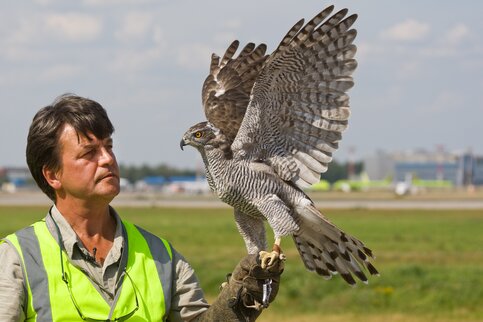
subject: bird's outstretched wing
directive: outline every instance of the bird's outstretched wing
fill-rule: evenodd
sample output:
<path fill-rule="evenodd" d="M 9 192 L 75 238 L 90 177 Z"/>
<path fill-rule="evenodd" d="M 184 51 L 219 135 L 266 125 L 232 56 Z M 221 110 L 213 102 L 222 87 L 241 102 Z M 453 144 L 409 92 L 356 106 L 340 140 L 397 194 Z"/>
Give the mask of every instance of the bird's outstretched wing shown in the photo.
<path fill-rule="evenodd" d="M 252 43 L 248 43 L 241 51 L 237 57 L 234 57 L 239 45 L 239 41 L 234 41 L 228 48 L 222 58 L 213 53 L 211 60 L 210 72 L 204 82 L 202 90 L 202 100 L 204 107 L 205 115 L 209 121 L 223 132 L 231 142 L 233 141 L 238 131 L 248 105 L 252 88 L 266 58 L 266 44 L 261 44 L 257 47 Z"/>
<path fill-rule="evenodd" d="M 252 89 L 250 101 L 238 133 L 232 145 L 232 150 L 240 157 L 251 159 L 266 160 L 283 180 L 295 182 L 301 188 L 320 181 L 320 173 L 325 172 L 341 137 L 341 133 L 346 129 L 350 113 L 348 91 L 354 84 L 351 76 L 357 65 L 355 58 L 356 47 L 352 44 L 357 32 L 350 28 L 358 16 L 354 14 L 347 17 L 347 9 L 341 10 L 331 16 L 334 7 L 330 5 L 306 24 L 301 20 L 293 26 L 282 40 L 278 47 L 265 62 Z"/>

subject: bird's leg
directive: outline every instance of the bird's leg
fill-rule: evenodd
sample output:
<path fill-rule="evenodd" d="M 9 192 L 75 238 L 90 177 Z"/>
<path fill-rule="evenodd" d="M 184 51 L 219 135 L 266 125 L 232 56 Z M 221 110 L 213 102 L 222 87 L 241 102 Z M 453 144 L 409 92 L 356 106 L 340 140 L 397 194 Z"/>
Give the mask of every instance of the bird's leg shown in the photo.
<path fill-rule="evenodd" d="M 274 262 L 278 259 L 283 260 L 285 259 L 285 255 L 283 254 L 280 246 L 281 242 L 281 238 L 277 237 L 275 240 L 272 250 L 272 252 L 260 251 L 259 254 L 260 259 L 261 263 L 261 267 L 264 269 L 274 264 Z"/>

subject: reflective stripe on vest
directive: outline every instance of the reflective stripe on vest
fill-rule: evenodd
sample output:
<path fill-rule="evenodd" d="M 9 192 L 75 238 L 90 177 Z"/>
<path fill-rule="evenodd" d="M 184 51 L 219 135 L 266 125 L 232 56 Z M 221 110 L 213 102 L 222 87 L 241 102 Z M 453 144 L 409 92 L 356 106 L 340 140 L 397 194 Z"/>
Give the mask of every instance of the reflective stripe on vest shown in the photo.
<path fill-rule="evenodd" d="M 173 273 L 171 248 L 168 242 L 153 235 L 127 222 L 123 222 L 127 237 L 127 247 L 123 251 L 127 251 L 128 257 L 126 267 L 128 279 L 125 275 L 121 286 L 117 293 L 113 305 L 113 310 L 82 271 L 70 263 L 65 252 L 63 253 L 64 267 L 71 289 L 70 293 L 62 278 L 60 258 L 60 248 L 43 220 L 6 237 L 6 240 L 15 247 L 20 256 L 23 266 L 28 299 L 26 311 L 27 321 L 75 321 L 81 319 L 71 298 L 71 294 L 83 315 L 90 318 L 106 320 L 110 318 L 114 320 L 136 310 L 136 298 L 140 306 L 129 319 L 129 321 L 162 321 L 167 318 L 170 308 Z"/>

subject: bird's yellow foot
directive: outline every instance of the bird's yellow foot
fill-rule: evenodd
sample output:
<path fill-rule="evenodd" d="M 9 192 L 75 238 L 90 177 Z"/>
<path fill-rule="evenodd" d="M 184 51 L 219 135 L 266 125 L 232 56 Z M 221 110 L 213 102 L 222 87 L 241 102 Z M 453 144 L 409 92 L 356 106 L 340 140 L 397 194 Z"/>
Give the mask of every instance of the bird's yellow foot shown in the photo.
<path fill-rule="evenodd" d="M 276 244 L 274 244 L 272 252 L 262 251 L 259 252 L 259 257 L 261 262 L 261 266 L 263 270 L 264 269 L 271 266 L 278 260 L 285 260 L 286 256 L 282 253 L 281 248 Z"/>

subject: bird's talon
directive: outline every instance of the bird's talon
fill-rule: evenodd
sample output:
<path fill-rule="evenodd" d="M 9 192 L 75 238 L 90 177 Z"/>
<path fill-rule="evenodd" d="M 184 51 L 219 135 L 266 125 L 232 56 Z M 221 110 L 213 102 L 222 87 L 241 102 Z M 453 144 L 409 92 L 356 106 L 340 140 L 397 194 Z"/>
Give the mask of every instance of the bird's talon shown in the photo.
<path fill-rule="evenodd" d="M 261 263 L 261 268 L 264 269 L 273 265 L 277 259 L 282 259 L 286 256 L 275 251 L 269 252 L 264 251 L 260 251 L 259 256 Z"/>

